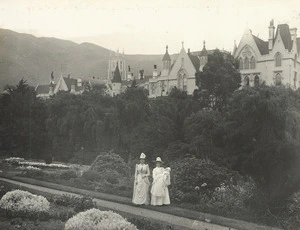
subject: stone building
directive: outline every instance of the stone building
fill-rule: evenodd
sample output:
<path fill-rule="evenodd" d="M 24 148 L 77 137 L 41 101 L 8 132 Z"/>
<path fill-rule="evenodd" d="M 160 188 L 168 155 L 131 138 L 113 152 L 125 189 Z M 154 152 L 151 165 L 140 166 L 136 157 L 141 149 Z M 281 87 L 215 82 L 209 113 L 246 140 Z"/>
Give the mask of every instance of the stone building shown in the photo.
<path fill-rule="evenodd" d="M 252 34 L 250 29 L 246 28 L 238 46 L 235 45 L 233 53 L 234 57 L 238 59 L 240 64 L 240 69 L 242 80 L 242 86 L 252 86 L 260 84 L 264 81 L 266 85 L 275 85 L 277 86 L 282 85 L 296 90 L 300 84 L 298 74 L 300 70 L 300 61 L 299 57 L 300 47 L 300 38 L 297 38 L 297 28 L 289 28 L 289 25 L 285 24 L 281 24 L 277 25 L 277 29 L 275 30 L 274 22 L 272 19 L 268 28 L 269 32 L 269 37 L 268 41 L 265 41 Z"/>

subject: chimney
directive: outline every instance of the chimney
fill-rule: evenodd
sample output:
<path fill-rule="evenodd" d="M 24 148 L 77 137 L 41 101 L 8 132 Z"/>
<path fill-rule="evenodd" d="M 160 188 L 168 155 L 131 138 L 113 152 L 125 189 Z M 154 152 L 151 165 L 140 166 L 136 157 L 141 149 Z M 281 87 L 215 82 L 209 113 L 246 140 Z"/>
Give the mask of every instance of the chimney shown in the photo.
<path fill-rule="evenodd" d="M 54 89 L 53 84 L 50 84 L 49 89 L 49 95 L 52 96 L 54 95 Z"/>
<path fill-rule="evenodd" d="M 274 26 L 274 22 L 273 18 L 270 22 L 269 31 L 269 42 L 268 46 L 269 50 L 272 50 L 273 46 L 274 36 L 275 27 Z"/>
<path fill-rule="evenodd" d="M 154 65 L 153 73 L 153 77 L 157 77 L 158 76 L 157 65 Z"/>
<path fill-rule="evenodd" d="M 291 40 L 294 42 L 296 40 L 297 36 L 297 28 L 291 28 L 290 31 L 291 36 Z"/>
<path fill-rule="evenodd" d="M 78 78 L 80 79 L 77 79 L 77 86 L 80 87 L 82 86 L 82 79 Z"/>
<path fill-rule="evenodd" d="M 127 81 L 128 81 L 132 80 L 132 76 L 131 69 L 130 65 L 128 65 L 128 70 L 127 77 Z"/>
<path fill-rule="evenodd" d="M 73 84 L 71 85 L 71 89 L 70 93 L 75 93 L 75 85 Z"/>
<path fill-rule="evenodd" d="M 144 77 L 144 70 L 140 70 L 140 79 L 142 80 Z"/>

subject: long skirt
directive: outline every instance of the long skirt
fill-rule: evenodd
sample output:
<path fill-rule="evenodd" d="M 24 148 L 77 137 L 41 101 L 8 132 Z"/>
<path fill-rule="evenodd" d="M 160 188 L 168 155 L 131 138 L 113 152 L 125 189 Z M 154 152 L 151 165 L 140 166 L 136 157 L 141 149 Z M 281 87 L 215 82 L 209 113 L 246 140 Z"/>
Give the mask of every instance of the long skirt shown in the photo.
<path fill-rule="evenodd" d="M 134 186 L 133 197 L 132 201 L 133 203 L 139 205 L 143 204 L 148 205 L 150 202 L 150 195 L 149 188 L 150 184 L 148 179 L 147 177 L 143 179 L 142 178 L 138 178 L 138 182 L 137 185 L 135 181 Z"/>

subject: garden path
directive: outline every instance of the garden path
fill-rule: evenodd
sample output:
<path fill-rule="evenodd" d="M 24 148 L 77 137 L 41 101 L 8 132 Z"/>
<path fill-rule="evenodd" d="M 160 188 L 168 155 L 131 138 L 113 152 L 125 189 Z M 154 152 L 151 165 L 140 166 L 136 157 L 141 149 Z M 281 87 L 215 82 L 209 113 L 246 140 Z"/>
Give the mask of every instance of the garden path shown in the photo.
<path fill-rule="evenodd" d="M 162 212 L 168 207 L 151 207 L 151 209 L 147 208 L 132 206 L 134 205 L 126 204 L 131 199 L 119 197 L 121 200 L 116 199 L 118 197 L 112 195 L 107 194 L 110 198 L 114 198 L 115 201 L 96 198 L 93 199 L 99 207 L 112 210 L 117 212 L 126 213 L 136 216 L 154 220 L 160 222 L 162 222 L 181 230 L 189 229 L 202 230 L 255 230 L 278 230 L 280 229 L 269 227 L 263 226 L 252 223 L 230 219 L 229 218 L 219 217 L 194 211 L 186 210 L 174 207 L 176 214 L 185 212 L 185 216 L 189 215 L 191 218 L 182 217 Z M 38 191 L 57 195 L 66 194 L 66 193 L 72 195 L 84 194 L 82 189 L 71 188 L 71 192 L 66 191 L 67 189 L 60 190 L 53 188 L 54 183 L 49 183 L 49 187 L 44 187 L 49 182 L 43 182 L 43 186 L 35 185 L 15 180 L 0 177 L 0 181 L 3 181 L 17 185 L 21 187 L 24 187 Z M 226 221 L 224 225 L 226 224 L 228 226 L 221 226 L 221 225 L 209 222 L 201 221 L 206 219 L 206 221 L 213 220 L 220 223 L 221 220 Z M 90 191 L 85 191 L 88 193 L 85 195 L 89 195 Z M 61 188 L 61 185 L 57 186 Z"/>

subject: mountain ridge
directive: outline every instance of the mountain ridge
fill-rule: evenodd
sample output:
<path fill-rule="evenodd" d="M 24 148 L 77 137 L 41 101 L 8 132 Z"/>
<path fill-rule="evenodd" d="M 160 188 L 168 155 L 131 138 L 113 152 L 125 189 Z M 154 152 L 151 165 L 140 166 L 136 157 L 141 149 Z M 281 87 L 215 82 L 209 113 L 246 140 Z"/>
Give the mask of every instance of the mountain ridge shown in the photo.
<path fill-rule="evenodd" d="M 85 80 L 92 78 L 102 80 L 106 79 L 107 75 L 110 50 L 98 45 L 89 42 L 77 43 L 72 41 L 51 37 L 37 37 L 33 35 L 0 28 L 0 91 L 6 85 L 16 85 L 20 79 L 26 80 L 29 84 L 33 86 L 50 83 L 50 75 L 53 70 L 56 82 L 62 73 L 75 78 L 81 78 Z M 151 55 L 147 54 L 125 54 L 126 65 L 130 65 L 134 73 L 134 77 L 138 77 L 139 70 L 144 69 L 146 75 L 151 75 L 153 70 L 153 64 L 157 65 L 161 70 L 163 54 L 155 54 Z"/>

